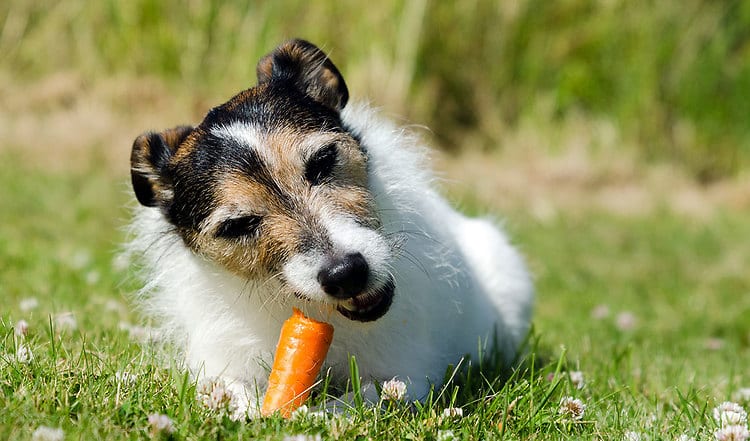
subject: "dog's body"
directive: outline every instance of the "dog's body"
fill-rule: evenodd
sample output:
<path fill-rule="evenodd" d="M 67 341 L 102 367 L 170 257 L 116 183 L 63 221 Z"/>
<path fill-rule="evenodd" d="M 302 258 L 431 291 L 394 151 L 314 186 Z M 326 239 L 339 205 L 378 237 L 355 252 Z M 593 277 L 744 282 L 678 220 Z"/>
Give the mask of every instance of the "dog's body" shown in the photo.
<path fill-rule="evenodd" d="M 326 361 L 334 380 L 349 378 L 349 356 L 355 356 L 363 381 L 380 382 L 396 377 L 406 382 L 409 398 L 425 398 L 431 385 L 441 383 L 446 367 L 495 344 L 508 364 L 513 360 L 529 327 L 533 287 L 521 257 L 497 228 L 485 220 L 469 219 L 454 211 L 436 192 L 422 162 L 424 154 L 414 138 L 381 119 L 367 106 L 346 105 L 349 94 L 338 71 L 317 48 L 301 40 L 290 41 L 259 62 L 259 84 L 210 112 L 198 128 L 182 127 L 137 138 L 132 158 L 133 187 L 143 207 L 136 216 L 132 248 L 144 255 L 149 282 L 142 294 L 148 309 L 159 317 L 175 343 L 184 350 L 188 365 L 197 376 L 218 377 L 246 391 L 250 407 L 257 403 L 255 392 L 263 393 L 280 328 L 294 306 L 335 326 L 334 339 Z"/>

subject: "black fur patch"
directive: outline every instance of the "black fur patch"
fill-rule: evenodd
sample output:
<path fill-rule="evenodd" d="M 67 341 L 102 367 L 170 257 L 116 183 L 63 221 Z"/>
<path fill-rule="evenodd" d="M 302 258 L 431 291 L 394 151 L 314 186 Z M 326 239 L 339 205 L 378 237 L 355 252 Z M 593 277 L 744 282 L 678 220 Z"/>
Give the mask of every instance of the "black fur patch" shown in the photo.
<path fill-rule="evenodd" d="M 314 45 L 304 40 L 296 39 L 286 42 L 260 60 L 257 67 L 257 73 L 259 84 L 270 83 L 282 84 L 285 88 L 293 88 L 300 91 L 318 102 L 338 112 L 343 109 L 349 98 L 348 89 L 340 73 L 336 67 L 321 50 Z"/>
<path fill-rule="evenodd" d="M 168 164 L 174 153 L 193 131 L 191 126 L 179 126 L 174 128 L 165 130 L 160 133 L 147 132 L 137 137 L 133 144 L 131 154 L 131 180 L 136 197 L 141 204 L 152 207 L 159 206 L 165 207 L 171 202 L 162 199 L 161 191 L 170 189 L 171 182 L 169 174 L 166 170 Z"/>
<path fill-rule="evenodd" d="M 196 130 L 193 149 L 178 162 L 171 164 L 165 171 L 172 176 L 173 188 L 173 200 L 168 212 L 168 219 L 178 227 L 194 229 L 214 210 L 216 185 L 227 172 L 239 172 L 264 185 L 281 200 L 288 199 L 255 150 L 263 146 L 245 146 L 235 140 L 216 136 L 212 130 L 238 123 L 259 127 L 268 132 L 292 127 L 300 131 L 344 133 L 338 113 L 295 90 L 272 84 L 267 86 L 259 86 L 239 94 L 226 103 L 211 110 Z"/>
<path fill-rule="evenodd" d="M 331 144 L 319 150 L 307 161 L 305 173 L 305 177 L 311 185 L 318 185 L 327 181 L 333 171 L 337 161 L 337 147 L 335 144 Z"/>
<path fill-rule="evenodd" d="M 138 158 L 142 162 L 148 162 L 152 175 L 134 173 L 132 186 L 142 205 L 161 207 L 169 221 L 183 234 L 196 231 L 204 220 L 217 208 L 218 187 L 226 175 L 239 172 L 269 189 L 281 201 L 291 202 L 257 153 L 258 146 L 246 146 L 236 140 L 216 136 L 213 130 L 239 123 L 250 125 L 268 133 L 291 129 L 300 133 L 311 132 L 349 133 L 342 124 L 339 112 L 348 101 L 348 89 L 338 70 L 323 52 L 310 43 L 292 39 L 261 60 L 258 65 L 259 84 L 238 94 L 225 103 L 211 109 L 200 124 L 190 133 L 190 146 L 178 152 L 158 134 L 151 135 L 147 142 L 151 147 L 146 158 Z M 172 196 L 171 201 L 157 200 L 153 189 L 158 186 Z M 311 177 L 317 180 L 319 172 Z"/>

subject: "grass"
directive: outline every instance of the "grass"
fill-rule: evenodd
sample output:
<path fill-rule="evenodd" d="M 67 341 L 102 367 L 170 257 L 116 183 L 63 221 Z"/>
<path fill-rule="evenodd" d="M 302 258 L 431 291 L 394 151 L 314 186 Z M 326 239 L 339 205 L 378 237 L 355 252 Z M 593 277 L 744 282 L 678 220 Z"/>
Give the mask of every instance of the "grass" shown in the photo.
<path fill-rule="evenodd" d="M 26 440 L 39 425 L 63 428 L 66 439 L 139 439 L 149 437 L 149 414 L 166 413 L 175 423 L 174 439 L 280 439 L 293 434 L 319 434 L 324 439 L 440 439 L 450 431 L 460 439 L 621 439 L 628 430 L 640 433 L 643 439 L 673 439 L 682 434 L 708 440 L 716 427 L 710 409 L 750 385 L 750 281 L 746 270 L 750 249 L 742 238 L 750 237 L 750 214 L 739 211 L 727 212 L 697 223 L 665 212 L 638 218 L 623 218 L 596 212 L 563 215 L 541 223 L 519 212 L 506 213 L 508 228 L 527 256 L 537 279 L 538 297 L 530 355 L 509 380 L 490 364 L 459 373 L 449 388 L 417 407 L 392 404 L 381 409 L 355 408 L 348 417 L 307 417 L 288 422 L 273 418 L 239 423 L 207 410 L 196 400 L 195 386 L 182 370 L 161 362 L 122 325 L 140 322 L 127 298 L 139 285 L 117 258 L 130 201 L 126 177 L 102 167 L 76 172 L 52 172 L 19 163 L 12 153 L 4 153 L 0 162 L 0 274 L 0 297 L 5 302 L 0 320 L 0 435 L 1 439 Z M 558 407 L 563 396 L 579 397 L 587 406 L 582 421 L 570 421 L 559 414 Z M 453 195 L 469 213 L 481 211 L 468 193 Z M 15 356 L 22 342 L 34 354 L 31 363 L 19 363 Z M 13 327 L 21 318 L 30 323 L 26 339 L 14 335 Z M 578 390 L 567 375 L 571 371 L 583 371 L 585 386 Z M 442 418 L 444 407 L 462 407 L 463 418 Z M 21 310 L 21 300 L 34 297 L 39 301 L 35 309 Z M 137 374 L 134 382 L 116 380 L 118 371 Z M 72 311 L 78 326 L 72 328 L 59 316 Z"/>
<path fill-rule="evenodd" d="M 750 214 L 741 187 L 750 161 L 748 2 L 612 0 L 431 2 L 392 0 L 369 3 L 207 1 L 22 1 L 0 2 L 0 85 L 0 128 L 0 373 L 0 439 L 27 440 L 38 426 L 61 427 L 67 439 L 140 439 L 150 437 L 149 414 L 167 413 L 176 428 L 172 439 L 279 439 L 302 432 L 326 439 L 447 439 L 449 430 L 459 439 L 622 439 L 631 431 L 645 439 L 713 439 L 712 407 L 727 399 L 750 402 L 736 394 L 750 385 L 750 244 Z M 503 150 L 511 155 L 480 155 L 451 175 L 450 196 L 468 213 L 492 212 L 506 219 L 506 226 L 527 257 L 536 279 L 538 298 L 528 357 L 517 372 L 501 372 L 490 363 L 459 372 L 448 387 L 422 404 L 353 409 L 347 418 L 259 419 L 240 424 L 207 409 L 196 400 L 196 386 L 176 364 L 157 359 L 143 340 L 139 314 L 128 298 L 141 285 L 117 256 L 132 203 L 125 167 L 128 143 L 142 130 L 158 129 L 200 117 L 212 105 L 254 82 L 255 61 L 281 41 L 294 36 L 308 38 L 328 51 L 342 70 L 354 98 L 371 98 L 387 112 L 430 127 L 437 145 L 449 152 Z M 722 197 L 713 189 L 647 172 L 649 163 L 665 161 L 703 184 L 722 178 L 734 190 Z M 650 207 L 625 217 L 606 210 L 608 200 L 624 196 L 619 212 L 632 212 L 627 191 L 635 183 Z M 575 396 L 587 406 L 581 421 L 566 420 L 558 411 L 561 398 Z M 685 217 L 676 210 L 689 194 L 713 192 L 715 199 L 693 199 L 692 206 L 712 202 L 698 217 Z M 496 162 L 514 172 L 511 180 L 494 180 Z M 582 371 L 586 385 L 577 390 L 568 373 Z M 444 408 L 462 407 L 463 418 L 443 418 Z M 20 319 L 28 322 L 28 335 L 22 339 L 13 332 Z M 34 355 L 29 363 L 18 362 L 26 348 Z M 513 168 L 527 150 L 532 162 Z M 559 190 L 561 204 L 544 205 Z M 122 380 L 123 371 L 137 374 L 133 381 Z M 32 297 L 39 305 L 30 309 L 24 301 Z M 574 162 L 581 150 L 588 163 Z M 532 158 L 563 158 L 547 163 Z"/>

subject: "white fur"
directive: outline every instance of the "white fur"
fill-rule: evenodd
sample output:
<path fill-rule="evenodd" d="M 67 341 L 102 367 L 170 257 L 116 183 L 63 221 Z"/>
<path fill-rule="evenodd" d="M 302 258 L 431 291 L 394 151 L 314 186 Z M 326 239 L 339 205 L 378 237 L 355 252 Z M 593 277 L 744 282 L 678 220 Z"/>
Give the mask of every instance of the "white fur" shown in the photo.
<path fill-rule="evenodd" d="M 467 218 L 452 209 L 436 191 L 424 163 L 425 151 L 412 136 L 379 117 L 368 106 L 349 104 L 341 114 L 346 125 L 358 132 L 369 156 L 370 186 L 383 225 L 382 236 L 339 217 L 325 220 L 335 247 L 344 252 L 363 252 L 377 278 L 390 273 L 395 277 L 396 294 L 389 312 L 374 322 L 364 323 L 348 320 L 325 302 L 305 302 L 280 291 L 277 280 L 247 282 L 189 251 L 171 230 L 157 208 L 139 208 L 134 224 L 135 237 L 130 248 L 144 255 L 148 283 L 141 296 L 149 312 L 157 316 L 174 344 L 183 349 L 188 366 L 197 376 L 222 377 L 236 390 L 245 385 L 245 399 L 252 409 L 262 395 L 282 323 L 289 316 L 294 305 L 313 317 L 331 322 L 336 332 L 326 363 L 335 378 L 348 379 L 348 356 L 355 355 L 364 382 L 380 382 L 396 377 L 407 382 L 409 398 L 420 399 L 428 393 L 431 384 L 439 385 L 449 364 L 457 364 L 466 353 L 476 359 L 481 346 L 487 347 L 496 340 L 507 364 L 512 361 L 529 328 L 533 296 L 531 279 L 520 256 L 497 227 L 487 220 Z M 283 269 L 288 281 L 310 297 L 323 299 L 324 293 L 312 282 L 319 255 L 293 257 Z M 386 247 L 384 237 L 403 240 L 394 252 Z M 247 137 L 232 128 L 233 137 Z"/>
<path fill-rule="evenodd" d="M 366 291 L 382 286 L 388 279 L 390 252 L 389 243 L 382 235 L 371 229 L 360 226 L 352 219 L 341 216 L 334 217 L 323 215 L 320 219 L 332 244 L 333 249 L 331 254 L 342 255 L 359 252 L 363 255 L 368 264 L 370 275 L 370 286 L 365 287 Z M 322 289 L 317 279 L 317 274 L 324 265 L 326 257 L 322 252 L 314 250 L 304 254 L 293 255 L 284 266 L 283 271 L 286 280 L 297 292 L 317 301 L 334 304 L 342 303 L 329 298 Z"/>

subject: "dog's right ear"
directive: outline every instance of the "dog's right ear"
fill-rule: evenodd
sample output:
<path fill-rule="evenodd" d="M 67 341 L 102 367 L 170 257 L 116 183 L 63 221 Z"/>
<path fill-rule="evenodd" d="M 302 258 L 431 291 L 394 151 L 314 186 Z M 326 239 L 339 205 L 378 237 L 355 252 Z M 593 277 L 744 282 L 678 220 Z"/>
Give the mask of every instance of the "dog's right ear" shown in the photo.
<path fill-rule="evenodd" d="M 165 206 L 171 202 L 172 196 L 172 186 L 171 179 L 166 172 L 166 167 L 173 155 L 194 129 L 189 126 L 179 126 L 159 133 L 147 132 L 137 137 L 133 144 L 131 155 L 131 180 L 136 197 L 141 204 L 148 207 Z"/>
<path fill-rule="evenodd" d="M 257 66 L 258 84 L 277 82 L 288 84 L 320 103 L 338 112 L 343 109 L 349 98 L 348 89 L 340 72 L 324 52 L 311 43 L 300 39 L 294 39 L 284 43 L 260 60 Z"/>

